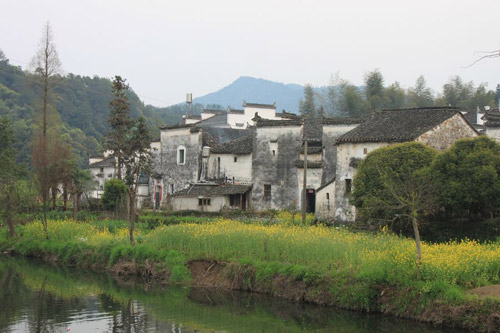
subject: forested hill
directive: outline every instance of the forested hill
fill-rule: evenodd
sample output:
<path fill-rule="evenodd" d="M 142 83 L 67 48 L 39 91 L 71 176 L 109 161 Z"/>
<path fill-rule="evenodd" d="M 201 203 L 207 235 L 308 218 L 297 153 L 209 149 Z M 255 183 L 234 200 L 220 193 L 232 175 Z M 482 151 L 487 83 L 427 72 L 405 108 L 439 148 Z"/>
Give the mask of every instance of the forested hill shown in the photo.
<path fill-rule="evenodd" d="M 194 99 L 194 103 L 199 103 L 204 105 L 209 104 L 218 104 L 238 109 L 242 107 L 243 99 L 248 102 L 270 104 L 276 102 L 277 110 L 279 111 L 284 110 L 295 113 L 298 112 L 299 100 L 303 97 L 304 87 L 297 84 L 285 84 L 257 78 L 242 76 L 229 85 L 217 91 Z"/>
<path fill-rule="evenodd" d="M 67 139 L 71 141 L 77 162 L 80 166 L 85 167 L 89 156 L 99 154 L 100 139 L 108 130 L 109 103 L 112 98 L 110 78 L 91 77 L 68 74 L 61 81 L 56 90 L 56 100 L 54 106 L 60 119 L 59 130 Z M 37 123 L 36 119 L 41 113 L 40 98 L 32 76 L 27 72 L 16 66 L 11 65 L 6 57 L 0 57 L 0 116 L 6 116 L 11 119 L 17 140 L 17 146 L 19 153 L 19 162 L 25 162 L 29 164 L 31 159 L 31 146 L 33 131 Z M 132 117 L 144 116 L 151 130 L 153 137 L 159 137 L 159 125 L 175 123 L 179 121 L 183 112 L 176 107 L 160 109 L 149 105 L 145 106 L 131 88 L 129 98 Z"/>

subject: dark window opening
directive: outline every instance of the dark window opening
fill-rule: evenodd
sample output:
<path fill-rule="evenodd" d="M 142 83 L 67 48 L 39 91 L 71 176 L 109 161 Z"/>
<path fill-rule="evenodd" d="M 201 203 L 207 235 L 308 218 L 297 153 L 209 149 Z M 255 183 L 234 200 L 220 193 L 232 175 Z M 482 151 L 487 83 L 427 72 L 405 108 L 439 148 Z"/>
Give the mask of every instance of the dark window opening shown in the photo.
<path fill-rule="evenodd" d="M 326 193 L 326 199 L 329 200 L 330 198 L 329 193 Z"/>
<path fill-rule="evenodd" d="M 275 150 L 272 150 L 272 155 L 275 156 L 276 154 Z"/>
<path fill-rule="evenodd" d="M 102 166 L 100 169 L 101 174 L 102 173 L 104 172 L 104 168 Z"/>
<path fill-rule="evenodd" d="M 237 157 L 235 155 L 234 159 L 234 163 L 237 163 Z"/>
<path fill-rule="evenodd" d="M 352 188 L 352 179 L 345 179 L 345 193 L 347 194 L 351 192 Z"/>
<path fill-rule="evenodd" d="M 199 198 L 199 206 L 207 206 L 211 205 L 211 199 L 205 199 Z"/>
<path fill-rule="evenodd" d="M 264 198 L 266 201 L 270 201 L 271 199 L 271 185 L 269 184 L 265 184 L 264 187 Z"/>

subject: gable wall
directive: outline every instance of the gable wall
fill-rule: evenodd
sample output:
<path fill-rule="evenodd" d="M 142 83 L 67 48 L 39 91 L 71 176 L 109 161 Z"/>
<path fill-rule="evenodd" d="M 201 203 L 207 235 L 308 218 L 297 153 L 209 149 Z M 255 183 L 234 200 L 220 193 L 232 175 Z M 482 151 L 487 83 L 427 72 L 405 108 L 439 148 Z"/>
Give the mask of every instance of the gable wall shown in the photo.
<path fill-rule="evenodd" d="M 300 199 L 298 191 L 297 170 L 295 166 L 295 162 L 299 154 L 299 148 L 301 141 L 302 130 L 300 126 L 287 126 L 279 127 L 257 127 L 253 145 L 252 164 L 252 179 L 253 185 L 251 201 L 253 209 L 260 210 L 287 208 L 293 205 L 296 208 L 300 207 Z M 267 202 L 264 198 L 264 184 L 271 184 L 271 200 Z M 272 155 L 272 149 L 276 152 L 275 156 Z"/>
<path fill-rule="evenodd" d="M 322 142 L 324 149 L 323 169 L 322 180 L 321 185 L 325 184 L 333 178 L 335 177 L 335 173 L 337 161 L 337 147 L 336 142 L 337 138 L 358 126 L 360 124 L 354 124 L 350 125 L 323 125 L 323 129 Z"/>
<path fill-rule="evenodd" d="M 207 172 L 208 179 L 218 179 L 218 164 L 217 159 L 220 158 L 220 178 L 228 177 L 228 181 L 232 181 L 233 177 L 236 182 L 250 183 L 252 174 L 252 154 L 234 155 L 236 154 L 223 154 L 211 153 L 207 163 L 208 165 L 208 174 Z M 237 163 L 234 162 L 234 157 L 237 157 Z"/>
<path fill-rule="evenodd" d="M 436 127 L 418 137 L 415 141 L 425 144 L 441 151 L 445 150 L 451 147 L 456 140 L 463 138 L 469 138 L 478 136 L 477 132 L 473 130 L 471 126 L 465 121 L 461 115 L 458 114 L 446 120 Z"/>
<path fill-rule="evenodd" d="M 198 178 L 201 149 L 201 132 L 190 133 L 190 128 L 182 128 L 178 129 L 163 130 L 161 133 L 161 159 L 162 163 L 160 171 L 163 175 L 164 194 L 170 193 L 170 185 L 174 184 L 174 192 L 184 188 L 190 183 L 196 182 Z M 186 148 L 185 157 L 185 165 L 177 165 L 177 148 L 182 145 Z M 167 195 L 163 195 L 164 202 L 167 198 Z"/>

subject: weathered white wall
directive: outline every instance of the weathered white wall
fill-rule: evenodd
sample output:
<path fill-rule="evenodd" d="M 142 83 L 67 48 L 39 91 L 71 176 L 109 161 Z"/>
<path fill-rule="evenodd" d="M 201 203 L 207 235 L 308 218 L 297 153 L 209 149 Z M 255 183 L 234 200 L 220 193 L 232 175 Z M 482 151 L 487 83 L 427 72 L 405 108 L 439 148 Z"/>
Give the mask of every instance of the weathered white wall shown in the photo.
<path fill-rule="evenodd" d="M 195 197 L 172 197 L 172 206 L 173 210 L 177 211 L 182 210 L 202 210 L 202 206 L 198 206 L 199 198 Z M 220 196 L 222 197 L 216 197 L 204 198 L 211 200 L 211 206 L 203 206 L 203 211 L 213 212 L 217 212 L 221 210 L 225 207 L 229 207 L 229 201 L 226 197 Z"/>
<path fill-rule="evenodd" d="M 301 144 L 301 125 L 288 126 L 257 127 L 255 137 L 252 156 L 252 178 L 253 186 L 251 199 L 253 208 L 257 210 L 276 209 L 289 208 L 293 206 L 298 209 L 300 206 L 300 196 L 298 191 L 297 170 L 295 163 L 299 155 L 299 148 Z M 264 187 L 265 183 L 271 185 L 271 189 L 272 197 L 269 201 L 264 198 Z M 275 150 L 275 155 L 272 154 L 272 150 Z"/>
<path fill-rule="evenodd" d="M 93 198 L 101 198 L 101 197 L 104 192 L 104 185 L 107 180 L 114 179 L 115 177 L 115 169 L 112 167 L 105 167 L 103 168 L 103 172 L 101 172 L 99 167 L 95 168 L 91 168 L 89 169 L 94 181 L 96 186 L 94 190 L 90 192 L 92 193 L 89 195 Z"/>
<path fill-rule="evenodd" d="M 492 138 L 493 139 L 498 142 L 500 142 L 500 127 L 485 127 L 486 133 L 487 136 Z"/>
<path fill-rule="evenodd" d="M 350 178 L 352 181 L 356 172 L 356 168 L 350 166 L 351 160 L 353 158 L 357 158 L 362 159 L 370 152 L 381 147 L 388 146 L 390 143 L 343 143 L 337 146 L 337 162 L 335 188 L 335 219 L 340 221 L 353 222 L 355 219 L 355 207 L 350 204 L 348 200 L 348 196 L 346 193 L 345 180 Z M 367 151 L 365 154 L 365 147 Z"/>
<path fill-rule="evenodd" d="M 220 158 L 220 177 L 226 177 L 230 180 L 232 180 L 234 176 L 235 182 L 251 183 L 252 179 L 252 154 L 239 155 L 229 154 L 220 154 L 212 153 L 209 158 L 208 163 L 208 175 L 209 179 L 216 179 L 218 176 L 217 168 L 218 166 L 217 159 Z M 234 157 L 237 157 L 237 163 L 234 162 Z"/>
<path fill-rule="evenodd" d="M 163 174 L 163 182 L 164 186 L 163 201 L 168 200 L 171 189 L 171 185 L 174 185 L 174 192 L 183 189 L 191 183 L 196 182 L 198 177 L 201 151 L 201 137 L 200 132 L 190 132 L 191 127 L 184 127 L 180 128 L 161 130 L 161 155 L 162 165 L 159 171 Z M 186 147 L 185 154 L 185 164 L 177 164 L 177 150 L 180 145 Z"/>
<path fill-rule="evenodd" d="M 316 204 L 315 213 L 316 217 L 320 220 L 328 221 L 329 220 L 333 220 L 335 215 L 335 182 L 333 182 L 328 185 L 324 187 L 320 190 L 316 192 Z"/>
<path fill-rule="evenodd" d="M 306 188 L 309 189 L 313 189 L 315 190 L 321 186 L 322 174 L 323 172 L 322 168 L 308 168 L 307 173 L 307 184 Z M 297 172 L 298 190 L 299 193 L 302 193 L 303 185 L 303 181 L 304 169 L 302 168 L 297 168 Z"/>

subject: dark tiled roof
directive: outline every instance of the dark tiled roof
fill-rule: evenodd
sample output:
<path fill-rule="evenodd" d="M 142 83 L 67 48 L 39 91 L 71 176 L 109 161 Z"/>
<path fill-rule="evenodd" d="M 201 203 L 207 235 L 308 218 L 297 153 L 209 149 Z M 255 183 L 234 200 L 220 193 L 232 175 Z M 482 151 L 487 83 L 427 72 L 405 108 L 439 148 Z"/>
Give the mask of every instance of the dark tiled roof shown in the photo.
<path fill-rule="evenodd" d="M 323 130 L 323 123 L 322 125 L 323 119 L 321 118 L 305 118 L 303 121 L 304 126 L 303 129 L 303 133 L 305 138 L 309 141 L 320 141 L 322 140 Z"/>
<path fill-rule="evenodd" d="M 467 111 L 463 111 L 461 112 L 464 117 L 470 122 L 468 123 L 475 124 L 473 125 L 477 124 L 477 116 L 478 112 L 475 110 L 471 110 Z"/>
<path fill-rule="evenodd" d="M 228 142 L 224 144 L 217 145 L 210 150 L 214 153 L 227 154 L 234 154 L 238 155 L 243 154 L 248 154 L 252 153 L 253 147 L 253 135 L 250 134 Z"/>
<path fill-rule="evenodd" d="M 365 117 L 334 117 L 330 118 L 323 118 L 323 124 L 326 125 L 335 125 L 354 124 L 359 124 L 367 120 L 369 118 Z"/>
<path fill-rule="evenodd" d="M 313 146 L 310 145 L 310 143 L 308 143 L 308 155 L 313 154 L 317 154 L 322 153 L 323 148 L 321 144 L 321 142 L 316 142 L 320 144 L 319 145 Z M 305 149 L 304 145 L 301 145 L 300 149 L 299 147 L 299 152 L 304 155 Z"/>
<path fill-rule="evenodd" d="M 196 126 L 199 127 L 212 126 L 216 125 L 221 124 L 229 126 L 227 123 L 227 114 L 226 112 L 221 114 L 217 114 L 200 122 L 196 123 Z"/>
<path fill-rule="evenodd" d="M 271 104 L 266 104 L 252 103 L 248 103 L 245 101 L 243 101 L 243 107 L 263 108 L 270 109 L 276 109 L 276 107 L 275 103 Z"/>
<path fill-rule="evenodd" d="M 204 109 L 200 111 L 202 112 L 200 113 L 220 114 L 228 113 L 224 110 L 214 109 Z"/>
<path fill-rule="evenodd" d="M 326 187 L 334 182 L 336 178 L 334 176 L 332 179 L 328 181 L 317 189 L 316 192 L 318 192 L 325 188 Z"/>
<path fill-rule="evenodd" d="M 354 142 L 402 142 L 411 141 L 440 124 L 444 121 L 460 113 L 458 108 L 450 107 L 432 107 L 428 108 L 405 109 L 395 110 L 386 110 L 376 113 L 369 119 L 337 139 L 337 143 Z"/>
<path fill-rule="evenodd" d="M 284 110 L 280 113 L 276 113 L 276 117 L 279 117 L 287 119 L 296 119 L 299 117 L 296 114 L 287 112 Z"/>
<path fill-rule="evenodd" d="M 110 167 L 114 167 L 115 165 L 115 160 L 113 156 L 110 156 L 98 162 L 95 162 L 89 165 L 89 168 L 93 168 Z"/>
<path fill-rule="evenodd" d="M 219 185 L 213 184 L 194 184 L 185 189 L 178 191 L 173 194 L 174 197 L 209 197 L 224 196 L 238 194 L 243 194 L 247 192 L 251 189 L 252 185 L 243 185 L 223 184 Z"/>
<path fill-rule="evenodd" d="M 234 109 L 228 108 L 228 113 L 235 114 L 244 114 L 244 110 L 236 109 Z"/>
<path fill-rule="evenodd" d="M 484 125 L 487 127 L 500 127 L 500 111 L 497 109 L 492 110 L 486 111 L 482 119 L 485 120 Z"/>
<path fill-rule="evenodd" d="M 174 125 L 160 126 L 160 130 L 167 130 L 171 129 L 186 128 L 192 127 L 196 124 L 176 124 Z"/>
<path fill-rule="evenodd" d="M 322 168 L 323 166 L 323 161 L 309 161 L 308 159 L 307 167 L 311 169 L 315 169 Z M 295 166 L 298 168 L 304 168 L 304 160 L 299 159 L 295 161 Z"/>
<path fill-rule="evenodd" d="M 261 118 L 259 118 L 256 123 L 257 128 L 258 127 L 271 127 L 276 126 L 274 127 L 289 126 L 301 126 L 303 122 L 299 119 L 291 120 L 273 120 Z"/>
<path fill-rule="evenodd" d="M 251 134 L 249 130 L 226 128 L 207 127 L 202 129 L 202 140 L 203 146 L 215 147 L 219 145 L 228 143 L 229 142 Z"/>

